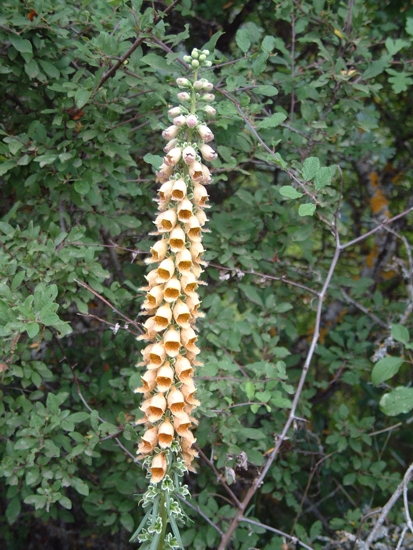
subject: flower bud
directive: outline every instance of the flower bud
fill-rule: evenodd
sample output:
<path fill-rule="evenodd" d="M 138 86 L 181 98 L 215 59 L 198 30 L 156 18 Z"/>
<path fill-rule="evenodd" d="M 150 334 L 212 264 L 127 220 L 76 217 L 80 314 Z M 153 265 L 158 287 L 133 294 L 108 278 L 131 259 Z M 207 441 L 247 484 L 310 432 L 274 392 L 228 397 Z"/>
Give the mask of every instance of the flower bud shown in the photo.
<path fill-rule="evenodd" d="M 213 107 L 209 105 L 203 107 L 203 111 L 208 115 L 210 116 L 214 116 L 216 113 L 216 109 Z"/>
<path fill-rule="evenodd" d="M 172 125 L 164 130 L 162 133 L 163 138 L 169 140 L 174 138 L 178 135 L 179 129 L 179 127 L 175 125 Z"/>
<path fill-rule="evenodd" d="M 179 139 L 175 138 L 169 141 L 163 149 L 165 153 L 167 153 L 172 149 L 178 144 L 178 140 Z"/>
<path fill-rule="evenodd" d="M 189 128 L 193 128 L 197 125 L 198 121 L 197 117 L 194 115 L 190 115 L 186 117 L 186 123 Z"/>
<path fill-rule="evenodd" d="M 191 86 L 191 82 L 187 78 L 183 78 L 181 77 L 176 79 L 176 83 L 180 89 L 190 88 Z"/>
<path fill-rule="evenodd" d="M 176 117 L 181 114 L 181 108 L 179 105 L 168 110 L 168 115 L 172 117 Z"/>
<path fill-rule="evenodd" d="M 215 95 L 211 93 L 206 93 L 202 95 L 200 99 L 203 101 L 207 102 L 211 102 L 215 100 Z"/>
<path fill-rule="evenodd" d="M 185 147 L 182 154 L 184 162 L 188 165 L 193 163 L 196 159 L 196 153 L 195 149 L 191 146 L 186 146 L 188 147 Z"/>
<path fill-rule="evenodd" d="M 210 68 L 212 66 L 212 62 L 207 60 L 203 62 L 203 66 L 206 68 Z"/>
<path fill-rule="evenodd" d="M 173 166 L 169 166 L 164 163 L 163 162 L 159 170 L 155 172 L 157 177 L 157 182 L 159 182 L 163 183 L 167 181 L 172 174 L 173 170 Z"/>
<path fill-rule="evenodd" d="M 197 59 L 199 55 L 199 50 L 196 48 L 194 48 L 191 53 L 192 60 L 193 59 Z"/>
<path fill-rule="evenodd" d="M 206 81 L 207 83 L 206 79 L 200 79 L 202 80 L 198 80 L 193 84 L 194 89 L 198 91 L 203 89 L 205 85 Z"/>
<path fill-rule="evenodd" d="M 190 100 L 190 94 L 189 94 L 186 92 L 181 92 L 177 94 L 177 98 L 182 102 L 185 102 Z"/>
<path fill-rule="evenodd" d="M 187 55 L 186 54 L 183 58 L 183 60 L 187 63 L 191 63 L 192 59 L 192 57 Z"/>
<path fill-rule="evenodd" d="M 199 61 L 198 60 L 194 60 L 191 62 L 191 66 L 194 68 L 198 68 L 200 65 Z"/>
<path fill-rule="evenodd" d="M 218 155 L 209 145 L 204 143 L 199 148 L 203 158 L 207 161 L 211 161 L 215 160 L 218 156 Z M 184 148 L 184 152 L 185 154 L 185 150 Z M 185 157 L 184 155 L 184 159 L 185 161 Z"/>
<path fill-rule="evenodd" d="M 205 61 L 206 59 L 206 55 L 202 54 L 199 56 L 199 60 L 201 63 Z"/>
<path fill-rule="evenodd" d="M 207 82 L 204 87 L 204 89 L 206 92 L 210 92 L 213 88 L 214 87 L 212 83 L 211 82 Z"/>
<path fill-rule="evenodd" d="M 166 165 L 171 167 L 176 165 L 179 161 L 181 157 L 182 151 L 181 147 L 174 147 L 174 148 L 170 150 L 163 160 Z"/>
<path fill-rule="evenodd" d="M 186 121 L 186 117 L 183 115 L 179 115 L 173 119 L 173 122 L 175 126 L 180 127 L 184 125 Z"/>
<path fill-rule="evenodd" d="M 210 52 L 208 49 L 204 49 L 203 51 L 202 49 L 202 55 L 203 53 L 206 57 L 207 56 L 211 53 Z"/>
<path fill-rule="evenodd" d="M 211 130 L 205 125 L 200 125 L 196 128 L 202 140 L 206 142 L 212 141 L 214 138 L 214 136 Z"/>
<path fill-rule="evenodd" d="M 207 166 L 203 165 L 202 166 L 202 170 L 203 174 L 202 183 L 205 185 L 211 183 L 212 179 L 210 172 Z"/>

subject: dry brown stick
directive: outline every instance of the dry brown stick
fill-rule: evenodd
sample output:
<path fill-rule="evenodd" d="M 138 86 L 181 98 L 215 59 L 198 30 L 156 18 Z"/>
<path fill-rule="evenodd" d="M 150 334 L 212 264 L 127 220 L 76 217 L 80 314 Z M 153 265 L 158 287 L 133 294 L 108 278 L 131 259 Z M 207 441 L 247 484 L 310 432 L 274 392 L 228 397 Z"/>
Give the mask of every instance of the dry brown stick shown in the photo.
<path fill-rule="evenodd" d="M 218 550 L 225 550 L 239 522 L 243 520 L 243 515 L 249 503 L 262 483 L 268 471 L 271 467 L 280 450 L 282 444 L 287 437 L 288 432 L 296 417 L 296 412 L 307 375 L 319 337 L 322 311 L 324 300 L 339 258 L 341 250 L 338 231 L 336 222 L 335 227 L 335 239 L 336 243 L 334 255 L 322 289 L 319 294 L 314 332 L 309 351 L 303 367 L 289 416 L 281 434 L 275 437 L 275 445 L 266 463 L 260 470 L 259 474 L 254 480 L 242 502 L 226 533 L 222 538 Z"/>
<path fill-rule="evenodd" d="M 92 289 L 88 284 L 76 279 L 74 279 L 75 282 L 86 289 L 93 294 L 123 318 L 134 326 L 139 330 L 142 335 L 143 331 L 136 322 L 127 317 L 126 315 L 121 312 L 116 308 L 107 300 L 97 292 Z"/>

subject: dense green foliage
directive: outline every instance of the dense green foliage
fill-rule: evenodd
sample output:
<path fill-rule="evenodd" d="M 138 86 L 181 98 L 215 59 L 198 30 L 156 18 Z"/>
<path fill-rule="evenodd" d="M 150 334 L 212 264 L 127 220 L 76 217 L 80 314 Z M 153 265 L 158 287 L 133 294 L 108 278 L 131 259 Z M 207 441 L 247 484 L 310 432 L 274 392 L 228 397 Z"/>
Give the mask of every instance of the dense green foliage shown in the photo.
<path fill-rule="evenodd" d="M 232 534 L 228 548 L 279 550 L 284 540 L 263 525 L 292 535 L 316 549 L 352 535 L 366 540 L 377 516 L 368 513 L 385 504 L 403 477 L 413 454 L 411 427 L 413 403 L 411 321 L 413 306 L 412 156 L 413 10 L 410 2 L 396 1 L 262 0 L 156 2 L 112 0 L 3 0 L 0 7 L 0 339 L 0 438 L 1 536 L 6 549 L 18 549 L 58 539 L 61 548 L 88 547 L 123 548 L 143 514 L 137 503 L 147 484 L 144 471 L 134 461 L 139 434 L 140 398 L 131 391 L 140 383 L 140 348 L 142 287 L 147 268 L 142 260 L 151 247 L 156 190 L 154 171 L 163 160 L 161 131 L 170 124 L 166 114 L 176 92 L 175 78 L 186 74 L 182 56 L 196 46 L 214 51 L 214 66 L 204 74 L 215 84 L 218 104 L 213 126 L 219 159 L 213 162 L 214 183 L 210 187 L 209 233 L 204 236 L 206 268 L 199 339 L 204 365 L 197 371 L 199 472 L 185 477 L 193 496 L 185 510 L 195 523 L 182 527 L 184 545 L 192 549 L 217 548 L 237 512 L 236 499 L 242 501 L 284 429 L 295 395 L 299 397 L 296 415 L 276 458 Z M 381 542 L 394 549 L 405 520 L 401 501 L 388 513 Z M 307 357 L 312 358 L 304 388 L 296 392 Z M 385 220 L 411 209 L 388 225 Z"/>

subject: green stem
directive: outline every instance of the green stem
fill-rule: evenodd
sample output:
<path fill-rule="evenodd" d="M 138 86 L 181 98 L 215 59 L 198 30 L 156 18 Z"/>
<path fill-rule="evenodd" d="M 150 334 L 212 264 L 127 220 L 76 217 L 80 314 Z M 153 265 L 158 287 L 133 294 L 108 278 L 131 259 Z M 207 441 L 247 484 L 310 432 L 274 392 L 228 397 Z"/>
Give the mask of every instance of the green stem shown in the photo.
<path fill-rule="evenodd" d="M 191 101 L 190 114 L 195 114 L 196 106 L 196 91 L 193 87 L 191 94 Z M 190 142 L 192 141 L 192 136 L 193 130 L 191 127 L 188 131 L 187 136 L 187 141 Z M 195 83 L 198 77 L 199 68 L 194 69 L 194 77 L 193 82 Z"/>
<path fill-rule="evenodd" d="M 160 536 L 159 542 L 157 548 L 157 550 L 163 550 L 164 546 L 164 541 L 166 533 L 167 521 L 167 512 L 165 504 L 165 492 L 163 492 L 161 496 L 159 508 L 159 513 L 161 517 L 162 521 L 162 530 Z"/>

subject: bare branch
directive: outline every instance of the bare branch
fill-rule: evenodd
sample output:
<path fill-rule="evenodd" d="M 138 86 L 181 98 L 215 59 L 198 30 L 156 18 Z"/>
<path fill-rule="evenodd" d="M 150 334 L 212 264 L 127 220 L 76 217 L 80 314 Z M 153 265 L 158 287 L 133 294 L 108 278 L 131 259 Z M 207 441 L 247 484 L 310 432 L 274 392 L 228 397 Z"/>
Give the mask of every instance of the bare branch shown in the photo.
<path fill-rule="evenodd" d="M 404 491 L 407 496 L 407 487 L 409 483 L 413 476 L 413 462 L 407 470 L 402 481 L 398 486 L 389 500 L 383 507 L 379 517 L 373 529 L 370 533 L 368 537 L 365 542 L 365 549 L 368 550 L 373 541 L 374 541 L 381 526 L 387 517 L 392 508 L 399 498 Z M 410 525 L 411 523 L 410 515 L 406 515 L 407 523 L 410 518 Z M 408 506 L 407 499 L 406 495 L 405 507 Z"/>

